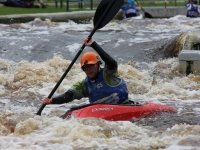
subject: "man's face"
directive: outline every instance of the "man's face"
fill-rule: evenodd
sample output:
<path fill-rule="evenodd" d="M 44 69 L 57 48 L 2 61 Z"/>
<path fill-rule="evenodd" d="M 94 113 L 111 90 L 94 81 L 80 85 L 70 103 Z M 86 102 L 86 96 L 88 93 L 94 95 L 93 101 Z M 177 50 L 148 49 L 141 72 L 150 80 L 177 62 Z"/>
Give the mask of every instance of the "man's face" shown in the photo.
<path fill-rule="evenodd" d="M 93 79 L 92 80 L 96 78 L 98 74 L 99 70 L 99 64 L 87 64 L 82 67 L 82 68 L 84 72 L 85 72 L 89 79 Z"/>

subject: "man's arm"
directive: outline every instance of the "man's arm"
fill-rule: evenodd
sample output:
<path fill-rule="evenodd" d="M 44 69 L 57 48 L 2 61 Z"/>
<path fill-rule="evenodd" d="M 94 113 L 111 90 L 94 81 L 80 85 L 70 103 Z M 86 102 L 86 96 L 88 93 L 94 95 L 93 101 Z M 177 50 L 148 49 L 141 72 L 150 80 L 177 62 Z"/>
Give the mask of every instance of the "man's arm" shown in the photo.
<path fill-rule="evenodd" d="M 108 54 L 94 41 L 91 45 L 91 46 L 100 56 L 107 66 L 109 70 L 112 70 L 117 68 L 117 66 L 118 66 L 116 61 Z"/>
<path fill-rule="evenodd" d="M 72 92 L 69 90 L 65 93 L 52 98 L 52 104 L 60 104 L 67 103 L 73 101 L 73 94 L 74 96 L 73 92 Z"/>
<path fill-rule="evenodd" d="M 87 93 L 86 88 L 84 82 L 84 80 L 83 80 L 79 82 L 78 82 L 72 86 L 73 87 L 69 89 L 66 93 L 53 97 L 51 102 L 48 103 L 53 104 L 59 104 L 68 103 L 74 100 L 75 99 L 80 99 L 84 97 L 87 97 Z"/>

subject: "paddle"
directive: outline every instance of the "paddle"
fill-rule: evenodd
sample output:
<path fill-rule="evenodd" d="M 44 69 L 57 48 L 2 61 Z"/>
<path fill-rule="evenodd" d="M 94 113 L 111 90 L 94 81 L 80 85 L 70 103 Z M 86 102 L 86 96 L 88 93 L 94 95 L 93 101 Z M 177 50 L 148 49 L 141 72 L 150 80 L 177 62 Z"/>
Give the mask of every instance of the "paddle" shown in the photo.
<path fill-rule="evenodd" d="M 152 18 L 154 17 L 150 14 L 144 11 L 144 10 L 141 6 L 142 11 L 144 12 L 145 18 Z M 138 5 L 140 4 L 136 1 L 138 0 L 135 0 Z"/>
<path fill-rule="evenodd" d="M 94 27 L 92 31 L 88 37 L 89 37 L 88 40 L 89 41 L 97 29 L 99 29 L 105 26 L 117 13 L 123 4 L 124 2 L 124 0 L 102 0 L 98 6 L 98 7 L 95 13 L 93 21 Z M 81 48 L 76 55 L 74 59 L 73 59 L 71 63 L 66 70 L 64 74 L 63 74 L 61 78 L 55 86 L 51 92 L 48 97 L 50 99 L 61 83 L 62 81 L 65 77 L 77 59 L 85 47 L 85 44 L 83 44 Z M 47 104 L 43 104 L 40 108 L 36 114 L 37 115 L 41 115 L 42 110 L 43 110 L 46 105 Z"/>

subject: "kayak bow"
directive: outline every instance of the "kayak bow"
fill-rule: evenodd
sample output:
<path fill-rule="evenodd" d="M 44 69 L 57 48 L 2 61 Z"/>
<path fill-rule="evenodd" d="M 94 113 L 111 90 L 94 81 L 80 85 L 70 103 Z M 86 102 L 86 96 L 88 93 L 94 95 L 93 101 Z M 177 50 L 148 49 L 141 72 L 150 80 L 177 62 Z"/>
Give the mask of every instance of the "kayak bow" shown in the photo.
<path fill-rule="evenodd" d="M 166 112 L 176 112 L 177 109 L 171 106 L 170 106 L 159 104 L 152 103 L 148 102 L 143 105 L 137 105 L 139 104 L 133 105 L 111 104 L 89 104 L 77 107 L 72 108 L 68 111 L 61 117 L 64 119 L 68 119 L 72 117 L 77 118 L 86 118 L 90 117 L 99 118 L 112 121 L 127 121 L 131 120 L 135 118 L 143 118 L 148 117 L 155 114 Z"/>

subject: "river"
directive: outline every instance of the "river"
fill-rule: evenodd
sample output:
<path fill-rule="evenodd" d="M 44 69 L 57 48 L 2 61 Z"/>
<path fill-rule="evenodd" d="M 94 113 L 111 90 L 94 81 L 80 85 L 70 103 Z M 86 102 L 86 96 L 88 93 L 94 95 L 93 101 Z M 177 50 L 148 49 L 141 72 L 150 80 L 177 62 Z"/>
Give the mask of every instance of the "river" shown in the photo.
<path fill-rule="evenodd" d="M 28 23 L 4 24 L 0 24 L 0 113 L 0 149 L 5 150 L 52 150 L 56 149 L 63 150 L 105 150 L 109 149 L 118 150 L 145 150 L 160 149 L 170 150 L 174 149 L 179 150 L 195 150 L 200 149 L 200 76 L 191 74 L 187 76 L 179 72 L 179 62 L 177 56 L 178 52 L 182 49 L 188 49 L 188 45 L 200 42 L 200 18 L 193 19 L 178 15 L 171 18 L 163 19 L 121 20 L 113 20 L 103 28 L 95 32 L 93 38 L 112 56 L 116 59 L 119 65 L 119 74 L 124 78 L 127 83 L 130 98 L 136 102 L 142 103 L 151 102 L 172 106 L 177 108 L 177 113 L 164 113 L 132 121 L 116 121 L 116 122 L 93 118 L 83 119 L 74 119 L 64 120 L 59 117 L 73 106 L 88 104 L 88 99 L 75 100 L 67 104 L 57 105 L 49 105 L 44 108 L 41 116 L 35 115 L 41 105 L 43 97 L 49 94 L 79 50 L 83 43 L 83 39 L 90 34 L 93 28 L 92 19 L 90 22 L 76 23 L 72 21 L 64 22 L 52 22 L 49 20 L 42 21 L 38 18 Z M 77 60 L 64 80 L 56 91 L 54 96 L 63 93 L 79 80 L 84 79 L 85 75 L 82 71 Z M 92 51 L 92 49 L 87 47 L 83 51 Z"/>

